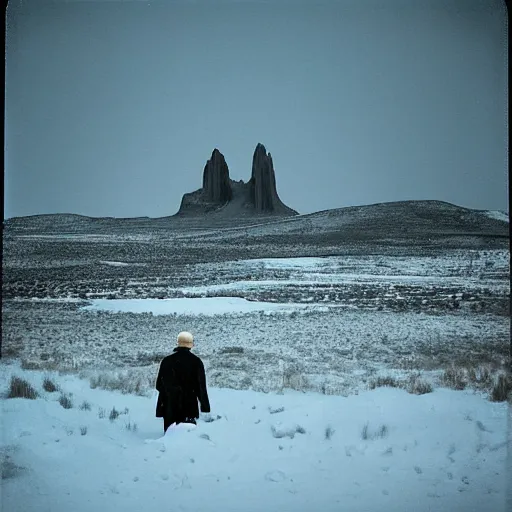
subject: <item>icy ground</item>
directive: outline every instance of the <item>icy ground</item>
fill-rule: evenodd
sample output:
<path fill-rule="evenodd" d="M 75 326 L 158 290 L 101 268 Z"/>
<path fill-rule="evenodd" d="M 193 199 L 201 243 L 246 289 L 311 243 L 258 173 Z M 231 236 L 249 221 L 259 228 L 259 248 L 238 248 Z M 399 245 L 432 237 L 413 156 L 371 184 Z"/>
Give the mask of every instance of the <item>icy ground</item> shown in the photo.
<path fill-rule="evenodd" d="M 128 312 L 137 313 L 151 313 L 155 315 L 167 315 L 171 314 L 186 315 L 205 315 L 209 316 L 222 315 L 230 313 L 244 313 L 266 311 L 272 311 L 291 312 L 295 309 L 304 309 L 305 305 L 295 304 L 281 304 L 252 301 L 235 297 L 213 297 L 205 298 L 163 299 L 123 299 L 117 300 L 93 299 L 90 305 L 82 307 L 87 311 L 108 311 L 118 313 Z"/>
<path fill-rule="evenodd" d="M 173 430 L 163 438 L 161 420 L 154 417 L 155 397 L 137 397 L 91 388 L 78 377 L 24 370 L 13 364 L 1 363 L 0 392 L 6 392 L 12 374 L 28 379 L 41 396 L 37 400 L 2 398 L 2 467 L 1 509 L 9 512 L 128 511 L 152 510 L 208 512 L 253 511 L 367 511 L 506 512 L 507 508 L 507 403 L 493 403 L 471 392 L 442 389 L 418 397 L 397 389 L 380 388 L 344 398 L 292 391 L 278 394 L 210 388 L 212 414 L 202 418 L 195 430 Z M 60 392 L 48 393 L 41 388 L 44 375 L 48 375 L 72 399 L 73 407 L 65 410 L 59 403 Z M 122 412 L 119 418 L 108 420 L 113 407 Z M 90 410 L 79 408 L 87 400 Z"/>

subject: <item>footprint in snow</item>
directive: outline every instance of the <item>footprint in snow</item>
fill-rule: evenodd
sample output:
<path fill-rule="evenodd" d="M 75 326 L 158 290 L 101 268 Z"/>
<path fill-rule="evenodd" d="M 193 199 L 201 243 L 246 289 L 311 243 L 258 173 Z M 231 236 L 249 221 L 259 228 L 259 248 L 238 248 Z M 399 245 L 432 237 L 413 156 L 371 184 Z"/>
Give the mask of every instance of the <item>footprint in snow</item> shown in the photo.
<path fill-rule="evenodd" d="M 265 479 L 268 481 L 277 482 L 281 482 L 285 480 L 286 476 L 284 472 L 277 470 L 274 471 L 270 471 L 265 474 Z"/>
<path fill-rule="evenodd" d="M 451 444 L 448 452 L 447 457 L 450 461 L 452 463 L 456 462 L 455 461 L 455 459 L 451 456 L 455 453 L 456 449 L 456 448 L 454 444 Z"/>
<path fill-rule="evenodd" d="M 192 489 L 192 487 L 189 482 L 188 477 L 186 474 L 182 475 L 174 474 L 173 476 L 174 484 L 174 488 L 175 490 L 180 489 Z"/>
<path fill-rule="evenodd" d="M 482 422 L 478 420 L 477 422 L 476 420 L 476 425 L 479 430 L 483 432 L 493 433 L 491 432 L 493 431 L 488 430 Z"/>

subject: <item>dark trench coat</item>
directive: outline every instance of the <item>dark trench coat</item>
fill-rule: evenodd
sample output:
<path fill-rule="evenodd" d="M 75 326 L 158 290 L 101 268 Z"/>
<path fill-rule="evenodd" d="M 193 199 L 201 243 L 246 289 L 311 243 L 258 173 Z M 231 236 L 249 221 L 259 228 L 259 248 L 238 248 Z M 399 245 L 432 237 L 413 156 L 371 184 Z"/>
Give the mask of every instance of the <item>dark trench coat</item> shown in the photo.
<path fill-rule="evenodd" d="M 165 357 L 161 362 L 156 382 L 156 388 L 159 393 L 156 410 L 156 417 L 163 417 L 166 424 L 171 424 L 175 422 L 181 422 L 186 419 L 199 418 L 198 400 L 201 412 L 206 413 L 210 412 L 210 405 L 207 392 L 204 366 L 200 358 L 191 352 L 189 348 L 176 347 L 171 355 Z"/>

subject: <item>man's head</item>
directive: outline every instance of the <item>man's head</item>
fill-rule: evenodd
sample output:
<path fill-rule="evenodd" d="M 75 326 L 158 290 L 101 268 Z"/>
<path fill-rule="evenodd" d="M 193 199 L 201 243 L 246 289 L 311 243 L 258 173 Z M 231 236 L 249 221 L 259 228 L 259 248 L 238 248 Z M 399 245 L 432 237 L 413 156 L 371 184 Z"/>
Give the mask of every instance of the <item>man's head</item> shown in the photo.
<path fill-rule="evenodd" d="M 193 336 L 190 332 L 184 331 L 183 331 L 178 334 L 177 341 L 178 346 L 181 347 L 192 348 L 193 346 Z"/>

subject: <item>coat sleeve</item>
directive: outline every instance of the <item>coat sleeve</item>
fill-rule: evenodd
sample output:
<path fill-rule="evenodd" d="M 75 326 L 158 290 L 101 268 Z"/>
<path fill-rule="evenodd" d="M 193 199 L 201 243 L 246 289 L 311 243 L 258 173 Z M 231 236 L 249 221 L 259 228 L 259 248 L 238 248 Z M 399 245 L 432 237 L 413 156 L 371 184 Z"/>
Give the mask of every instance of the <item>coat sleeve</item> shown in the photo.
<path fill-rule="evenodd" d="M 155 385 L 157 391 L 161 392 L 163 391 L 162 382 L 162 378 L 161 380 L 162 374 L 162 368 L 163 364 L 161 362 L 159 369 Z"/>
<path fill-rule="evenodd" d="M 162 365 L 161 363 L 159 370 L 156 381 L 155 385 L 156 389 L 159 393 L 157 398 L 156 409 L 156 417 L 164 417 L 165 401 L 165 394 L 163 389 L 162 378 L 161 380 L 162 374 Z"/>
<path fill-rule="evenodd" d="M 198 365 L 198 388 L 197 397 L 200 403 L 200 409 L 202 413 L 210 413 L 210 405 L 206 385 L 206 378 L 205 373 L 204 366 L 201 360 L 199 360 Z"/>

